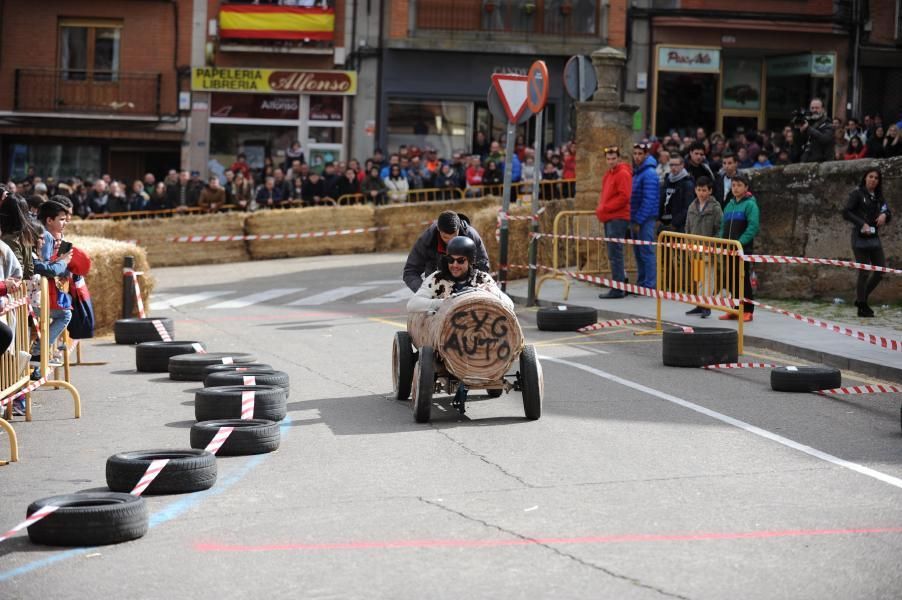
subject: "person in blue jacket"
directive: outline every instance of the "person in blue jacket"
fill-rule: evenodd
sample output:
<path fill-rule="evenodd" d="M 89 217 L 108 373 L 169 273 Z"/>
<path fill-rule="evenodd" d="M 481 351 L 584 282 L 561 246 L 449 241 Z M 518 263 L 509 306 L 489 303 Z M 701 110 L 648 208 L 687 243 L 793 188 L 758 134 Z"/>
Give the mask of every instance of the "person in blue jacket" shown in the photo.
<path fill-rule="evenodd" d="M 659 207 L 659 179 L 656 171 L 657 161 L 649 155 L 649 143 L 636 143 L 633 148 L 633 160 L 634 164 L 630 205 L 630 224 L 633 240 L 654 241 Z M 637 284 L 642 287 L 656 288 L 656 262 L 654 245 L 635 245 L 634 249 L 637 265 Z"/>

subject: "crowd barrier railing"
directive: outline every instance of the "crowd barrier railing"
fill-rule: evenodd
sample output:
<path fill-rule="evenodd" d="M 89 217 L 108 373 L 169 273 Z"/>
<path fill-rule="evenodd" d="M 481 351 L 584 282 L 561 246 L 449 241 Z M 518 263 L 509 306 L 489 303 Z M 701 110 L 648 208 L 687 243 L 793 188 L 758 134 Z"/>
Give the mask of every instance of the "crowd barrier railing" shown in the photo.
<path fill-rule="evenodd" d="M 736 316 L 738 320 L 738 351 L 742 354 L 743 342 L 744 304 L 738 300 L 744 298 L 744 284 L 745 262 L 742 255 L 742 247 L 739 241 L 674 232 L 662 231 L 658 237 L 656 251 L 657 285 L 657 330 L 661 329 L 662 296 L 670 294 L 669 299 L 685 302 L 692 302 L 684 296 L 695 296 L 699 306 L 728 313 Z M 727 290 L 730 300 L 725 302 L 721 300 L 723 290 Z"/>
<path fill-rule="evenodd" d="M 0 460 L 0 465 L 18 461 L 18 440 L 14 429 L 8 421 L 12 416 L 13 397 L 30 383 L 30 364 L 22 370 L 18 356 L 20 352 L 30 352 L 31 344 L 28 323 L 27 291 L 24 285 L 19 290 L 10 294 L 7 298 L 10 306 L 15 305 L 15 308 L 6 311 L 0 318 L 13 330 L 14 340 L 9 350 L 0 355 L 0 399 L 5 400 L 5 405 L 0 400 L 0 428 L 7 433 L 10 449 L 10 461 Z"/>
<path fill-rule="evenodd" d="M 601 238 L 605 235 L 603 227 L 593 211 L 562 211 L 555 216 L 551 237 L 552 249 L 551 257 L 552 263 L 550 272 L 539 276 L 536 286 L 537 298 L 543 284 L 550 280 L 558 280 L 564 282 L 564 291 L 563 300 L 567 300 L 569 296 L 571 277 L 565 273 L 576 273 L 588 275 L 609 274 L 610 268 L 606 244 Z M 633 253 L 625 244 L 623 250 L 624 262 L 626 273 L 635 281 L 636 268 Z"/>

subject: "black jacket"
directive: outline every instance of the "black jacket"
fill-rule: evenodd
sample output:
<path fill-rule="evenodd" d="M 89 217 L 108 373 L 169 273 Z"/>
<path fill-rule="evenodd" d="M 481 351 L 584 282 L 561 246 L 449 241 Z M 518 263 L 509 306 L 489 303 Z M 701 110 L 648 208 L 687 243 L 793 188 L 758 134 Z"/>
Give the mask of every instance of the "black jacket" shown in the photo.
<path fill-rule="evenodd" d="M 659 205 L 659 218 L 664 226 L 674 231 L 680 232 L 684 231 L 689 206 L 695 198 L 695 187 L 693 179 L 684 168 L 676 177 L 669 172 L 665 177 L 661 193 Z"/>
<path fill-rule="evenodd" d="M 834 128 L 830 119 L 825 115 L 819 120 L 809 124 L 808 128 L 803 132 L 799 129 L 794 129 L 794 138 L 802 149 L 800 159 L 801 163 L 830 161 L 834 160 Z"/>
<path fill-rule="evenodd" d="M 729 187 L 725 189 L 724 183 L 725 185 L 726 173 L 722 171 L 715 177 L 714 184 L 713 194 L 715 198 L 721 206 L 723 209 L 733 197 L 732 191 Z"/>
<path fill-rule="evenodd" d="M 404 267 L 402 277 L 406 285 L 415 293 L 423 283 L 424 275 L 428 276 L 439 269 L 439 263 L 438 244 L 440 240 L 437 224 L 433 223 L 419 237 L 412 248 Z M 464 215 L 459 213 L 461 225 L 458 235 L 469 237 L 476 243 L 476 268 L 483 271 L 489 271 L 489 259 L 482 240 L 479 234 L 469 223 L 469 219 Z"/>
<path fill-rule="evenodd" d="M 852 191 L 849 195 L 846 206 L 842 213 L 844 219 L 853 223 L 852 236 L 852 247 L 874 247 L 879 246 L 879 232 L 876 221 L 881 213 L 886 213 L 886 224 L 890 222 L 892 215 L 887 203 L 881 196 L 871 196 L 862 186 Z M 861 227 L 866 224 L 876 229 L 874 234 L 862 234 Z"/>

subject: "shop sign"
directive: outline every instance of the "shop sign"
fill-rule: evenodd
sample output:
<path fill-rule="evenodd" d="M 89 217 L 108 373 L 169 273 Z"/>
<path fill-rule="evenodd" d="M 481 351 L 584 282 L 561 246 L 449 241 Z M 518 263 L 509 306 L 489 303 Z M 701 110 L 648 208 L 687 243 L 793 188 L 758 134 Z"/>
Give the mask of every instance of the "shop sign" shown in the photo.
<path fill-rule="evenodd" d="M 356 71 L 281 70 L 244 68 L 205 68 L 197 67 L 192 70 L 192 91 L 257 93 L 284 93 L 351 95 L 355 95 L 357 84 Z"/>
<path fill-rule="evenodd" d="M 676 47 L 668 47 L 660 46 L 658 50 L 658 70 L 670 71 L 705 72 L 720 73 L 720 49 Z"/>
<path fill-rule="evenodd" d="M 769 77 L 811 76 L 816 77 L 833 77 L 835 70 L 835 55 L 831 53 L 824 53 L 820 54 L 804 54 L 767 58 L 767 73 Z"/>
<path fill-rule="evenodd" d="M 213 108 L 210 116 L 224 118 L 239 118 L 280 119 L 292 120 L 299 118 L 299 95 L 246 94 L 218 93 L 211 96 Z"/>

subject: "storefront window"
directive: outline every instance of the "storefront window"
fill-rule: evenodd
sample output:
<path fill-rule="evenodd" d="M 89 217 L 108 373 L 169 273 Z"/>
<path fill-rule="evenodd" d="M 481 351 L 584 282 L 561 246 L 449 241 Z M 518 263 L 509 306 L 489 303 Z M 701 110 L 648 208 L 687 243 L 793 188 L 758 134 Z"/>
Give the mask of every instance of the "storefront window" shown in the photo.
<path fill-rule="evenodd" d="M 760 109 L 761 103 L 761 60 L 745 58 L 724 58 L 723 65 L 722 108 L 727 109 L 756 111 Z"/>
<path fill-rule="evenodd" d="M 684 133 L 702 126 L 708 131 L 713 131 L 715 126 L 717 103 L 717 75 L 704 73 L 661 72 L 658 77 L 656 135 L 663 136 L 673 129 Z"/>
<path fill-rule="evenodd" d="M 317 143 L 340 144 L 342 141 L 342 129 L 337 127 L 314 127 L 310 126 L 308 132 L 308 136 L 311 143 Z"/>
<path fill-rule="evenodd" d="M 25 177 L 29 168 L 34 166 L 35 172 L 45 177 L 64 178 L 76 176 L 85 179 L 93 179 L 98 177 L 102 171 L 101 159 L 102 155 L 100 145 L 40 144 L 12 144 L 10 148 L 10 159 L 9 170 L 11 179 L 17 180 Z"/>
<path fill-rule="evenodd" d="M 297 127 L 279 126 L 238 125 L 217 123 L 210 125 L 210 168 L 213 173 L 219 172 L 219 168 L 226 169 L 234 162 L 238 153 L 242 152 L 246 154 L 251 169 L 262 170 L 265 157 L 271 157 L 278 168 L 286 151 L 297 138 Z"/>
<path fill-rule="evenodd" d="M 309 120 L 314 121 L 343 121 L 343 108 L 344 100 L 342 96 L 310 96 Z"/>
<path fill-rule="evenodd" d="M 253 94 L 233 93 L 217 93 L 212 95 L 212 105 L 211 116 L 221 118 L 291 119 L 298 119 L 300 113 L 299 96 L 293 95 Z"/>
<path fill-rule="evenodd" d="M 388 114 L 388 149 L 395 152 L 400 145 L 424 147 L 429 146 L 435 147 L 440 156 L 451 156 L 452 151 L 469 148 L 472 137 L 471 125 L 472 121 L 473 104 L 460 102 L 424 101 L 390 100 Z"/>

